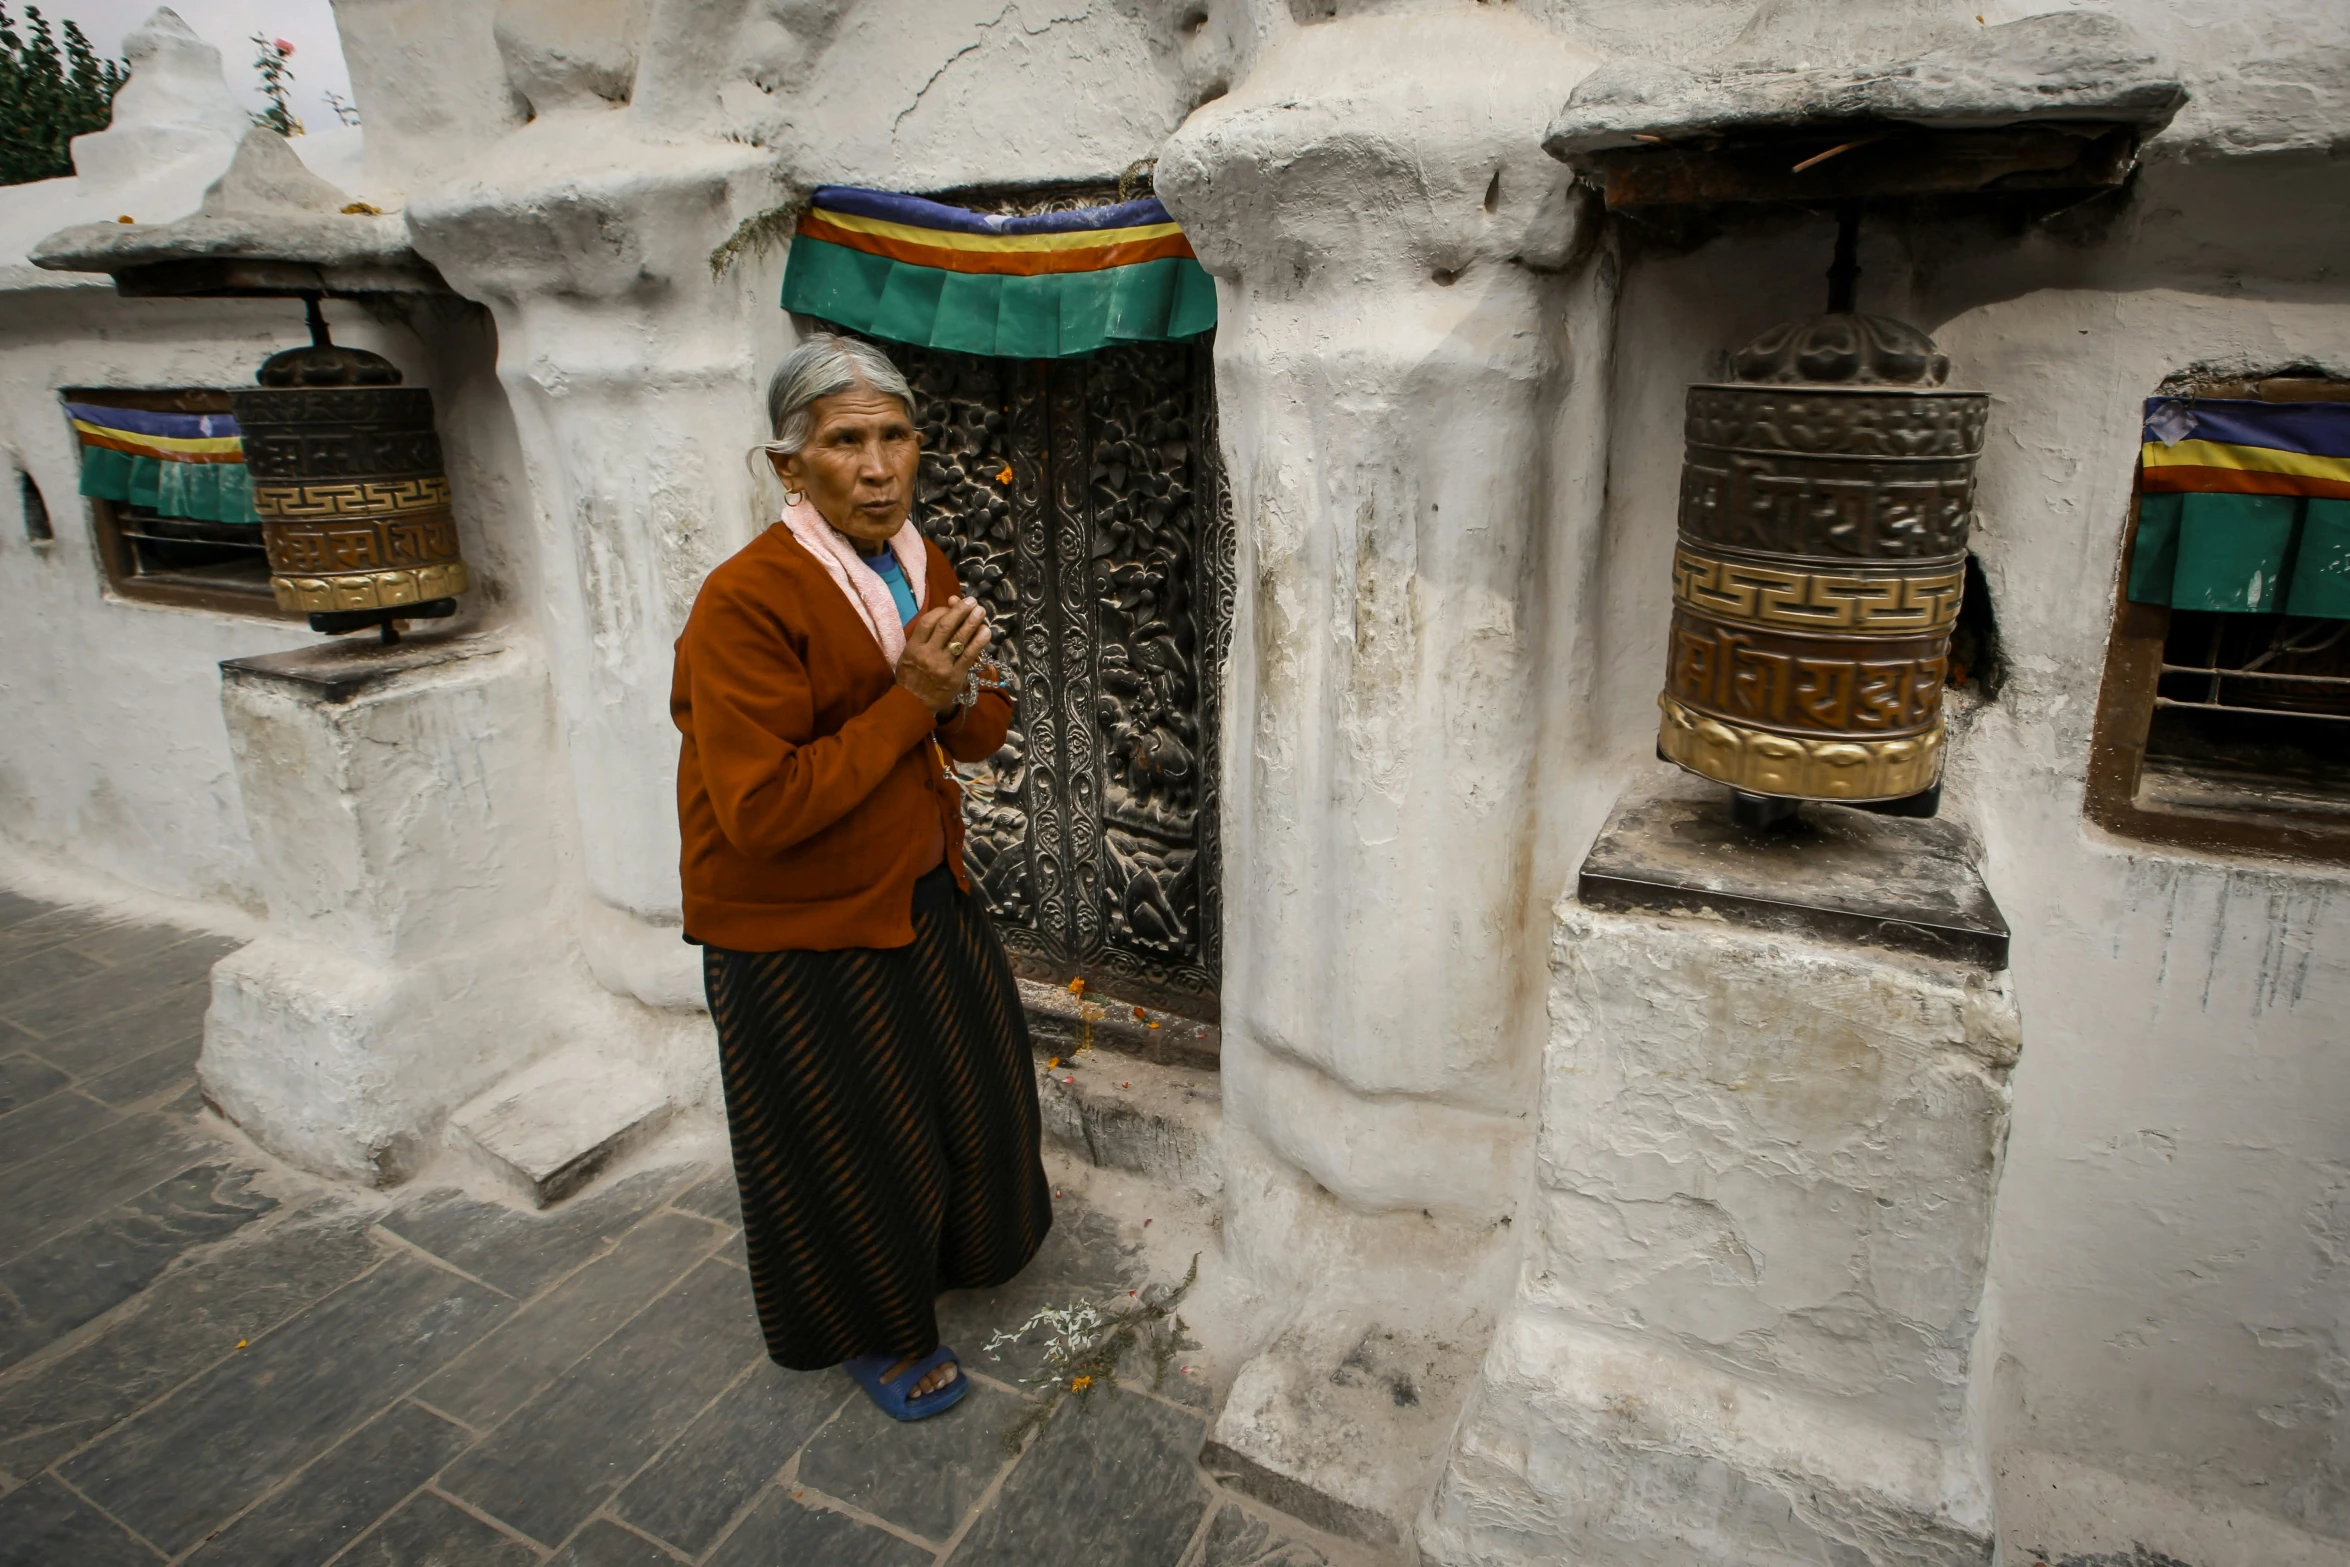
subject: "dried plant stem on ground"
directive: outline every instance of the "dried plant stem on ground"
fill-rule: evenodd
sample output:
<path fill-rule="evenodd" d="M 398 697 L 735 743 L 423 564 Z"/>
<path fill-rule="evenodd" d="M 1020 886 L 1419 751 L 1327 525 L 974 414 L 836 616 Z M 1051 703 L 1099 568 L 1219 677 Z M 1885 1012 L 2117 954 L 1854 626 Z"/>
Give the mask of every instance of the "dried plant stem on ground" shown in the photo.
<path fill-rule="evenodd" d="M 1183 1281 L 1174 1286 L 1148 1285 L 1130 1297 L 1130 1303 L 1105 1310 L 1088 1299 L 1040 1310 L 1016 1331 L 996 1333 L 983 1348 L 993 1360 L 1002 1348 L 1041 1328 L 1044 1332 L 1044 1370 L 1036 1380 L 1042 1385 L 1034 1403 L 1002 1436 L 1007 1454 L 1017 1455 L 1031 1434 L 1044 1426 L 1065 1398 L 1074 1395 L 1083 1408 L 1097 1387 L 1118 1385 L 1118 1369 L 1130 1351 L 1140 1348 L 1149 1357 L 1151 1391 L 1159 1392 L 1189 1329 L 1175 1310 L 1197 1281 L 1199 1257 L 1195 1252 Z"/>

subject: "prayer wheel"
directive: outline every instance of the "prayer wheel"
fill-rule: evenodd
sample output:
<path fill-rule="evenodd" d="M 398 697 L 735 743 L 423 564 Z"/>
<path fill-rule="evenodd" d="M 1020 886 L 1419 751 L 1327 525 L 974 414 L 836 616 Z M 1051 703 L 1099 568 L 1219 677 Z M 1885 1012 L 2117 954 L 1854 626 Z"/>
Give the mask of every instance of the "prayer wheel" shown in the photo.
<path fill-rule="evenodd" d="M 310 612 L 314 630 L 350 631 L 392 620 L 446 616 L 468 586 L 427 389 L 400 387 L 400 371 L 380 355 L 327 343 L 313 307 L 315 342 L 271 356 L 257 373 L 258 387 L 230 394 L 251 479 L 254 510 L 261 516 L 275 599 L 284 609 Z"/>
<path fill-rule="evenodd" d="M 1944 389 L 1949 363 L 1922 331 L 1890 319 L 1838 311 L 1774 327 L 1734 356 L 1732 382 L 1689 387 L 1660 756 L 1761 801 L 1918 802 L 1931 815 L 1943 761 L 1942 693 L 1962 594 L 1973 491 L 1989 400 L 1985 394 Z"/>

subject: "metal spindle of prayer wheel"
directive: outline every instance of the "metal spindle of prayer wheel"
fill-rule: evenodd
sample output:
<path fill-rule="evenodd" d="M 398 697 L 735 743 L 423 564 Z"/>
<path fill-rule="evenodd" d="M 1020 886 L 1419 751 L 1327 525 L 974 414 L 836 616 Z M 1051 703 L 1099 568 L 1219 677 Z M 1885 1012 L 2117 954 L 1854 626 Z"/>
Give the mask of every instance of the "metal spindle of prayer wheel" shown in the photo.
<path fill-rule="evenodd" d="M 1806 799 L 1861 804 L 1907 816 L 1935 813 L 1943 759 L 1942 694 L 1962 592 L 1976 463 L 1982 449 L 1988 396 L 1944 389 L 1949 363 L 1925 334 L 1896 320 L 1852 313 L 1847 296 L 1829 313 L 1784 324 L 1761 335 L 1734 358 L 1732 382 L 1690 386 L 1659 755 L 1733 790 L 1734 815 L 1750 825 L 1772 826 Z"/>
<path fill-rule="evenodd" d="M 230 393 L 251 478 L 254 509 L 261 516 L 274 594 L 281 608 L 309 612 L 312 629 L 333 634 L 378 626 L 386 642 L 397 640 L 394 621 L 453 615 L 455 597 L 468 588 L 428 390 L 400 386 L 400 371 L 381 355 L 331 344 L 314 296 L 308 301 L 313 343 L 273 355 L 256 374 L 259 387 Z"/>

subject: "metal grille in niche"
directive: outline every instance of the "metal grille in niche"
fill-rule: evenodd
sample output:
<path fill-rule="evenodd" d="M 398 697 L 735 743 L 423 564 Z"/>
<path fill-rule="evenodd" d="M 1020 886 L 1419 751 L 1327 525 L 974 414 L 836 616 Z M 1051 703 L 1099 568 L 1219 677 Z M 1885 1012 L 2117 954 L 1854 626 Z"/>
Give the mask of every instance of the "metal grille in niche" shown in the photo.
<path fill-rule="evenodd" d="M 966 774 L 969 867 L 1019 969 L 1034 979 L 1087 978 L 1095 992 L 1213 1020 L 1220 969 L 1216 766 L 1217 698 L 1231 589 L 1230 518 L 1216 459 L 1208 349 L 1195 345 L 1135 344 L 1072 361 L 1010 361 L 892 347 L 916 391 L 925 444 L 918 513 L 968 588 L 988 603 L 1002 662 L 1020 682 L 1015 724 L 999 754 Z"/>
<path fill-rule="evenodd" d="M 2273 811 L 2297 802 L 2342 809 L 2350 799 L 2350 621 L 2270 615 L 2173 611 L 2163 653 L 2145 754 L 2146 782 L 2159 798 L 2222 808 L 2237 805 Z M 2171 799 L 2192 792 L 2195 800 Z"/>

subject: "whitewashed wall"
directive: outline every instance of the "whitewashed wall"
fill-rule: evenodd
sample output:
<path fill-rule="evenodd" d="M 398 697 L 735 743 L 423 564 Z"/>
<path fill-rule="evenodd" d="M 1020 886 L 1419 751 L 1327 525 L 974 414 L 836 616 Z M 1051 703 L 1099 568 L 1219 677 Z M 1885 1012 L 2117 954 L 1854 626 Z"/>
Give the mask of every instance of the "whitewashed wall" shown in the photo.
<path fill-rule="evenodd" d="M 233 780 L 219 700 L 219 661 L 316 642 L 302 622 L 137 602 L 109 592 L 86 501 L 78 495 L 79 448 L 58 401 L 62 387 L 232 387 L 246 384 L 269 353 L 307 341 L 296 306 L 266 301 L 122 301 L 106 281 L 59 286 L 44 275 L 0 296 L 0 455 L 39 485 L 56 537 L 44 545 L 29 541 L 13 472 L 0 495 L 0 734 L 0 836 L 18 848 L 79 866 L 134 888 L 259 912 L 247 826 Z M 502 404 L 470 405 L 488 378 L 464 362 L 483 359 L 489 338 L 476 313 L 455 311 L 429 350 L 411 333 L 330 304 L 337 340 L 386 354 L 413 383 L 434 386 L 445 426 L 482 437 L 451 441 L 451 480 L 466 494 L 464 546 L 478 569 L 468 620 L 495 620 L 515 597 L 516 553 L 481 523 L 495 516 L 512 442 Z"/>
<path fill-rule="evenodd" d="M 127 40 L 135 79 L 119 94 L 112 126 L 75 142 L 76 176 L 0 189 L 0 463 L 0 662 L 0 845 L 163 896 L 261 913 L 262 897 L 219 704 L 219 661 L 316 642 L 300 621 L 135 602 L 111 593 L 78 484 L 79 448 L 58 402 L 60 388 L 241 387 L 270 353 L 308 341 L 297 301 L 121 299 L 105 277 L 38 271 L 23 259 L 36 242 L 65 225 L 122 218 L 155 225 L 192 213 L 227 164 L 247 121 L 223 82 L 219 52 L 173 19 L 159 19 Z M 338 340 L 384 354 L 436 396 L 465 547 L 480 589 L 465 602 L 461 624 L 510 620 L 530 548 L 500 526 L 518 466 L 511 420 L 488 372 L 495 341 L 478 306 L 451 301 L 377 313 L 340 301 L 326 308 Z M 360 132 L 344 130 L 301 139 L 296 146 L 317 171 L 359 193 Z M 55 538 L 40 545 L 28 540 L 16 472 L 30 474 L 44 496 Z"/>
<path fill-rule="evenodd" d="M 2008 1505 L 2030 1509 L 2036 1487 L 2093 1495 L 2126 1549 L 2129 1519 L 2167 1508 L 2129 1484 L 2279 1517 L 2338 1541 L 2350 1538 L 2350 1278 L 2345 1275 L 2350 1159 L 2350 873 L 2129 845 L 2084 824 L 2081 795 L 2133 475 L 2141 402 L 2167 374 L 2194 366 L 2254 370 L 2313 364 L 2350 375 L 2350 285 L 2339 273 L 2350 217 L 2322 153 L 2221 154 L 2205 145 L 2158 149 L 2127 209 L 2087 230 L 2012 240 L 1975 227 L 1865 231 L 1860 305 L 1925 325 L 1952 356 L 1952 381 L 1994 394 L 1974 546 L 1987 572 L 2010 678 L 1995 702 L 1956 706 L 1949 806 L 1986 836 L 1991 884 L 2014 931 L 2014 979 L 2024 1034 L 1990 1276 L 1999 1347 L 1993 1438 Z M 1600 701 L 1607 751 L 1626 771 L 1646 766 L 1662 660 L 1683 384 L 1719 373 L 1717 356 L 1778 318 L 1814 308 L 1831 237 L 1825 222 L 1764 224 L 1687 256 L 1637 258 L 1628 265 L 1618 329 Z M 2231 1532 L 2190 1504 L 2179 1528 Z M 2126 1483 L 2107 1492 L 2071 1464 L 2114 1472 Z"/>
<path fill-rule="evenodd" d="M 306 631 L 245 618 L 133 604 L 109 598 L 85 503 L 77 495 L 79 453 L 55 390 L 66 385 L 220 385 L 237 376 L 241 349 L 258 358 L 269 338 L 249 305 L 232 307 L 242 341 L 221 341 L 217 322 L 194 322 L 185 308 L 163 304 L 125 311 L 103 286 L 9 298 L 4 315 L 23 326 L 36 309 L 44 330 L 34 340 L 0 325 L 0 452 L 39 485 L 56 536 L 50 544 L 29 543 L 13 474 L 0 495 L 0 733 L 0 827 L 12 846 L 93 870 L 120 882 L 191 901 L 223 903 L 259 913 L 249 833 L 235 786 L 218 704 L 218 660 L 293 645 Z"/>
<path fill-rule="evenodd" d="M 2350 132 L 2350 11 L 2329 0 L 2108 0 L 2176 61 L 2195 95 L 2119 219 L 2037 239 L 1870 229 L 1863 302 L 1935 330 L 1963 379 L 1995 394 L 1979 539 L 2014 676 L 1996 703 L 1958 724 L 1951 809 L 1982 829 L 2015 943 L 2024 1043 L 1992 1267 L 2003 1359 L 1998 1442 L 2018 1477 L 2074 1462 L 2350 1539 L 2349 1163 L 2350 930 L 2337 874 L 2135 849 L 2086 831 L 2078 807 L 2141 395 L 2193 361 L 2350 364 L 2338 147 Z M 700 575 L 763 520 L 735 453 L 757 433 L 757 391 L 790 337 L 774 301 L 779 253 L 713 281 L 704 258 L 739 223 L 815 182 L 922 188 L 1115 176 L 1312 24 L 1492 27 L 1497 12 L 1554 29 L 1561 101 L 1582 56 L 1693 57 L 1733 37 L 1756 0 L 1012 0 L 648 1 L 607 37 L 567 34 L 564 8 L 445 0 L 338 0 L 357 96 L 370 121 L 364 193 L 407 202 L 420 244 L 482 311 L 410 329 L 338 326 L 436 388 L 482 589 L 468 610 L 543 637 L 582 836 L 572 922 L 606 986 L 664 1006 L 693 1002 L 690 957 L 675 940 L 667 649 Z M 1557 279 L 1493 289 L 1485 251 L 1444 291 L 1401 271 L 1444 226 L 1370 206 L 1350 215 L 1370 238 L 1417 235 L 1336 278 L 1372 323 L 1382 287 L 1454 354 L 1479 299 L 1508 304 L 1513 342 L 1480 350 L 1532 378 L 1503 403 L 1525 449 L 1482 450 L 1423 399 L 1395 397 L 1383 438 L 1451 464 L 1425 499 L 1501 496 L 1521 532 L 1527 593 L 1502 695 L 1479 666 L 1425 668 L 1395 745 L 1471 722 L 1480 754 L 1509 760 L 1513 856 L 1410 871 L 1484 916 L 1455 962 L 1543 952 L 1550 907 L 1620 786 L 1651 762 L 1684 385 L 1765 324 L 1818 306 L 1825 226 L 1767 222 L 1682 257 L 1622 252 L 1605 240 Z M 89 546 L 56 385 L 232 383 L 297 335 L 268 304 L 125 302 L 17 269 L 0 275 L 0 445 L 48 494 L 58 539 L 36 550 L 0 496 L 0 829 L 10 845 L 178 897 L 252 908 L 256 878 L 217 704 L 217 659 L 308 640 L 300 628 L 109 601 Z M 1264 1057 L 1237 1114 L 1299 1173 L 1315 1168 L 1316 1103 L 1358 1089 L 1389 1111 L 1434 1098 L 1498 1121 L 1532 1091 L 1541 976 L 1492 972 L 1507 996 L 1415 1011 L 1412 1037 Z M 1224 424 L 1257 444 L 1243 492 L 1318 498 L 1242 517 L 1244 557 L 1284 563 L 1260 617 L 1357 556 L 1298 548 L 1352 489 L 1315 490 L 1330 413 L 1288 405 L 1286 364 L 1335 369 L 1312 311 L 1227 291 Z M 1300 865 L 1381 858 L 1380 823 L 1343 789 L 1290 802 L 1323 825 Z M 1335 981 L 1303 940 L 1254 985 L 1309 1012 Z M 40 223 L 0 191 L 1 262 L 83 210 Z M 1275 672 L 1240 639 L 1230 675 L 1236 724 Z M 1347 692 L 1298 687 L 1273 710 L 1336 728 Z M 1303 729 L 1231 736 L 1236 767 L 1268 765 Z M 1354 627 L 1333 610 L 1293 627 L 1328 659 Z M 191 209 L 209 173 L 184 169 L 143 220 Z M 1228 884 L 1260 864 L 1245 812 L 1229 841 Z M 1331 1187 L 1367 1214 L 1397 1199 L 1370 1179 Z M 1989 0 L 1992 23 L 2047 7 Z M 1347 270 L 1333 217 L 1316 243 Z M 1522 877 L 1499 901 L 1475 878 Z"/>

